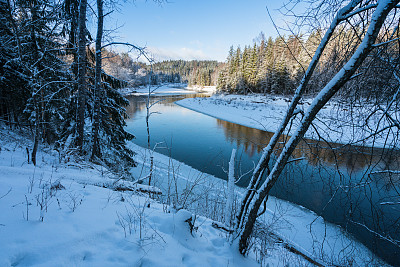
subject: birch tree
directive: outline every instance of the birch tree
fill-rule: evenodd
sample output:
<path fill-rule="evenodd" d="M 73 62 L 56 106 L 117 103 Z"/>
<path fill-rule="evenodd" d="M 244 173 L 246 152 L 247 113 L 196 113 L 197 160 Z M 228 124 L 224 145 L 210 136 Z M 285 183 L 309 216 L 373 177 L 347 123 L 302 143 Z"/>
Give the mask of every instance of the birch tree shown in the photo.
<path fill-rule="evenodd" d="M 294 150 L 309 128 L 318 113 L 339 90 L 350 80 L 351 80 L 360 66 L 371 52 L 380 45 L 375 42 L 382 30 L 387 30 L 387 25 L 391 20 L 396 21 L 393 14 L 399 7 L 399 1 L 395 0 L 368 1 L 358 0 L 352 0 L 345 3 L 341 2 L 335 2 L 334 8 L 338 9 L 329 27 L 325 33 L 299 85 L 296 90 L 288 109 L 278 129 L 274 134 L 264 151 L 254 171 L 246 193 L 242 200 L 240 208 L 237 215 L 235 230 L 235 236 L 238 240 L 239 244 L 239 250 L 241 254 L 246 254 L 248 250 L 250 237 L 258 215 L 259 209 L 262 204 L 268 197 L 270 190 L 278 179 Z M 281 152 L 276 160 L 270 169 L 272 153 L 279 140 L 287 127 L 292 117 L 296 114 L 297 106 L 302 96 L 305 91 L 319 61 L 326 47 L 332 40 L 332 36 L 339 26 L 343 24 L 351 27 L 350 19 L 359 18 L 361 13 L 366 20 L 363 24 L 365 28 L 361 32 L 359 45 L 353 51 L 348 60 L 344 65 L 335 75 L 318 93 L 310 106 L 303 116 L 299 125 L 293 134 L 285 144 Z M 261 179 L 266 175 L 266 180 Z"/>

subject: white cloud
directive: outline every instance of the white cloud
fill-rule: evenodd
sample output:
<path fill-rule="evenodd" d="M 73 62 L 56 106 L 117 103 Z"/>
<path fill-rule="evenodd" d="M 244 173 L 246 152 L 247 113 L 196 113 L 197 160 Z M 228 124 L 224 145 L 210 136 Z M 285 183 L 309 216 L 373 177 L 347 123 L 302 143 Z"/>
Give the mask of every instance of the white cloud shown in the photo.
<path fill-rule="evenodd" d="M 174 49 L 158 48 L 154 47 L 150 47 L 147 49 L 155 60 L 155 61 L 172 60 L 182 59 L 183 60 L 210 60 L 210 57 L 205 54 L 202 50 L 198 49 L 193 49 L 185 47 Z"/>

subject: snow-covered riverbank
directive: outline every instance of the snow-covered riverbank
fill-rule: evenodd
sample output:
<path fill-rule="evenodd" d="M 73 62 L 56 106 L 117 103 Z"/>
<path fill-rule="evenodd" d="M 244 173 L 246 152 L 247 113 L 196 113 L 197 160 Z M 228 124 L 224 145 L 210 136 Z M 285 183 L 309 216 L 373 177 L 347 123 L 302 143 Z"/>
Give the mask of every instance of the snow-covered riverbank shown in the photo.
<path fill-rule="evenodd" d="M 215 86 L 196 86 L 188 87 L 187 84 L 179 83 L 170 83 L 168 84 L 156 85 L 149 87 L 151 88 L 145 86 L 136 88 L 126 88 L 119 90 L 123 95 L 127 95 L 144 96 L 149 94 L 149 89 L 151 95 L 174 95 L 191 94 L 200 93 L 198 92 L 205 93 L 213 93 L 217 90 Z"/>
<path fill-rule="evenodd" d="M 1 129 L 0 174 L 0 266 L 197 266 L 257 266 L 256 260 L 262 257 L 251 252 L 248 258 L 243 258 L 227 240 L 225 233 L 212 227 L 212 220 L 202 216 L 196 216 L 195 227 L 199 227 L 191 236 L 188 224 L 184 222 L 191 213 L 185 211 L 177 212 L 171 207 L 149 198 L 148 194 L 117 190 L 126 187 L 135 188 L 131 182 L 117 180 L 115 176 L 99 166 L 87 164 L 60 163 L 57 154 L 50 149 L 39 151 L 37 168 L 27 162 L 26 148 L 31 142 L 5 129 Z M 374 256 L 364 246 L 348 237 L 340 228 L 325 222 L 310 211 L 296 205 L 271 197 L 263 219 L 268 229 L 303 253 L 324 262 L 334 262 L 338 264 L 350 258 L 360 264 Z M 166 202 L 170 196 L 172 204 L 186 207 L 194 214 L 218 214 L 221 203 L 206 203 L 214 198 L 224 201 L 226 183 L 163 155 L 153 153 L 154 163 L 153 181 L 163 192 L 163 197 L 155 197 Z M 276 267 L 287 264 L 302 265 L 308 263 L 304 259 L 290 252 L 280 244 L 275 244 L 272 239 L 265 235 L 266 262 Z M 136 159 L 140 165 L 131 171 L 135 179 L 146 176 L 148 172 L 150 151 L 130 143 L 131 147 L 138 153 Z M 237 188 L 238 199 L 241 193 Z"/>
<path fill-rule="evenodd" d="M 356 266 L 361 266 L 368 262 L 377 264 L 381 266 L 385 266 L 385 264 L 379 260 L 363 245 L 355 240 L 338 226 L 325 221 L 313 212 L 303 207 L 277 198 L 270 195 L 267 204 L 267 212 L 260 219 L 266 227 L 267 231 L 271 231 L 278 237 L 287 242 L 299 251 L 323 264 L 344 265 L 344 261 L 351 259 Z M 171 166 L 175 166 L 178 171 L 174 173 L 181 179 L 180 187 L 186 192 L 193 184 L 197 184 L 197 190 L 204 198 L 208 198 L 212 190 L 214 194 L 220 194 L 216 201 L 226 200 L 226 182 L 207 174 L 199 172 L 199 171 L 178 161 L 172 159 L 164 155 L 153 152 L 155 171 L 158 175 L 158 185 L 164 192 L 167 191 L 168 182 L 166 175 L 171 168 Z M 309 262 L 301 258 L 296 257 L 291 253 L 279 246 L 274 245 L 271 240 L 266 240 L 268 262 L 275 266 L 281 266 L 285 261 L 298 266 Z M 138 152 L 138 159 L 140 164 L 144 164 L 143 159 L 148 158 L 150 153 L 147 149 L 131 144 L 131 148 Z M 236 201 L 241 199 L 244 189 L 236 187 Z M 194 207 L 206 204 L 200 200 Z"/>
<path fill-rule="evenodd" d="M 117 190 L 126 187 L 136 188 L 130 182 L 119 180 L 105 169 L 95 165 L 70 163 L 60 164 L 56 152 L 48 149 L 47 152 L 38 151 L 38 167 L 27 163 L 26 147 L 30 145 L 29 141 L 5 129 L 1 129 L 0 154 L 0 266 L 258 266 L 254 257 L 244 258 L 227 242 L 224 234 L 211 226 L 212 220 L 200 216 L 196 217 L 195 226 L 199 228 L 191 235 L 189 225 L 186 221 L 192 214 L 184 210 L 177 211 L 152 199 L 145 193 Z M 140 173 L 140 167 L 134 169 L 135 175 Z"/>
<path fill-rule="evenodd" d="M 291 98 L 279 96 L 249 95 L 214 95 L 208 98 L 189 98 L 175 102 L 179 105 L 214 117 L 231 122 L 253 128 L 273 132 L 277 129 L 290 103 Z M 350 144 L 366 146 L 377 146 L 381 147 L 388 146 L 397 138 L 397 134 L 389 131 L 383 131 L 371 138 L 367 138 L 372 133 L 387 126 L 382 119 L 382 112 L 377 112 L 372 116 L 368 118 L 368 123 L 366 124 L 367 117 L 370 113 L 371 108 L 368 104 L 358 105 L 350 112 L 346 105 L 336 102 L 332 102 L 325 107 L 318 115 L 314 123 L 318 133 L 311 127 L 305 136 L 310 139 L 319 139 L 319 135 L 328 141 L 333 143 Z M 299 108 L 304 111 L 310 106 L 312 99 L 302 101 Z M 289 134 L 293 132 L 299 124 L 301 115 L 299 113 L 293 123 L 292 129 Z"/>

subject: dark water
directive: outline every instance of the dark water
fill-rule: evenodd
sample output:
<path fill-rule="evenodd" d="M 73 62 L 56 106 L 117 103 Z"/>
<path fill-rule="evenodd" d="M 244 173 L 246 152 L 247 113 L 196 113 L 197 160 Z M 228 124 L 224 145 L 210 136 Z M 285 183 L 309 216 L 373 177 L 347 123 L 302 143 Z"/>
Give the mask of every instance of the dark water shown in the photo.
<path fill-rule="evenodd" d="M 306 207 L 331 222 L 340 225 L 387 262 L 400 267 L 400 248 L 370 231 L 378 232 L 382 236 L 389 235 L 398 240 L 400 239 L 400 205 L 380 204 L 389 201 L 400 201 L 400 176 L 395 174 L 369 174 L 373 172 L 383 170 L 400 170 L 400 153 L 396 151 L 345 146 L 338 144 L 328 144 L 312 140 L 304 140 L 293 153 L 295 158 L 303 157 L 303 160 L 294 162 L 287 166 L 274 188 L 271 194 L 277 197 Z M 272 133 L 246 127 L 207 116 L 176 105 L 174 102 L 187 97 L 200 97 L 204 95 L 187 95 L 183 96 L 174 96 L 154 97 L 152 101 L 164 100 L 151 108 L 154 113 L 150 118 L 151 147 L 158 143 L 170 149 L 160 148 L 155 151 L 168 155 L 197 169 L 223 179 L 227 177 L 225 171 L 233 148 L 237 148 L 237 173 L 245 175 L 238 186 L 245 186 L 248 182 L 249 172 L 259 160 L 261 150 L 273 135 Z M 147 136 L 145 120 L 146 112 L 144 98 L 129 96 L 130 104 L 127 110 L 130 117 L 127 121 L 127 129 L 136 136 L 135 144 L 147 147 Z M 279 146 L 274 153 L 279 154 Z"/>

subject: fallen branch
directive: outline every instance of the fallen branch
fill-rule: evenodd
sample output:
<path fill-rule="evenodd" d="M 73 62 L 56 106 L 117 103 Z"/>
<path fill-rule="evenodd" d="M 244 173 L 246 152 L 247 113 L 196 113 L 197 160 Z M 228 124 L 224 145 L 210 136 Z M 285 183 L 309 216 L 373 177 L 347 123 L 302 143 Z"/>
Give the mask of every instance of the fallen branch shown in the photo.
<path fill-rule="evenodd" d="M 133 191 L 145 193 L 150 193 L 158 195 L 161 195 L 162 193 L 161 189 L 157 188 L 159 187 L 144 185 L 140 184 L 136 184 L 132 186 L 130 186 L 122 184 L 119 184 L 114 187 L 113 188 L 114 191 L 124 192 L 127 191 Z"/>
<path fill-rule="evenodd" d="M 274 238 L 280 243 L 283 244 L 284 248 L 295 254 L 300 256 L 312 264 L 319 267 L 323 267 L 327 265 L 325 265 L 312 258 L 299 250 L 289 243 L 285 241 L 280 237 L 276 234 L 269 231 L 268 230 L 268 234 Z"/>
<path fill-rule="evenodd" d="M 230 234 L 231 234 L 235 231 L 234 230 L 227 227 L 223 224 L 219 222 L 212 222 L 211 226 L 216 229 L 222 230 Z"/>

